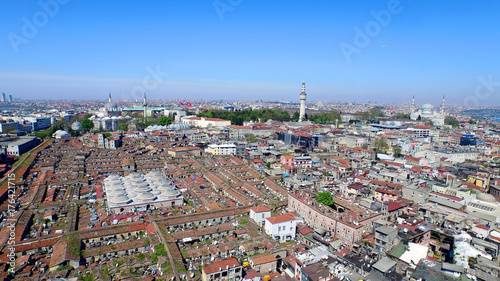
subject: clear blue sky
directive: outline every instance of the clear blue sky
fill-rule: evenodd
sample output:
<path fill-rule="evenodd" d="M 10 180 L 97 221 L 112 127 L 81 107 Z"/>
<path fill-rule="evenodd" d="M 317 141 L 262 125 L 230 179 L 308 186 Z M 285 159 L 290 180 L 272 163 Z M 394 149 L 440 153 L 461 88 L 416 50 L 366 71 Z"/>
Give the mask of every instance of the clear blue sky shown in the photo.
<path fill-rule="evenodd" d="M 439 104 L 444 93 L 450 103 L 463 104 L 465 99 L 489 105 L 500 105 L 500 32 L 500 1 L 400 1 L 396 9 L 388 10 L 391 1 L 259 1 L 241 0 L 199 1 L 120 1 L 60 0 L 55 13 L 47 14 L 37 1 L 0 1 L 0 90 L 19 98 L 105 98 L 110 90 L 114 98 L 135 99 L 144 88 L 152 98 L 172 98 L 298 100 L 301 84 L 305 79 L 309 100 L 407 102 L 415 95 L 417 103 Z M 370 41 L 363 45 L 355 45 L 356 28 L 374 27 L 372 11 L 377 12 L 386 10 L 392 16 L 385 26 L 378 24 L 379 30 L 372 29 Z M 348 61 L 341 47 L 343 42 L 357 48 Z M 159 68 L 159 80 L 149 79 L 148 72 Z M 482 87 L 478 77 L 494 81 L 489 87 Z M 30 24 L 38 24 L 36 33 L 26 28 Z M 231 10 L 217 12 L 215 2 L 222 10 L 226 4 Z"/>

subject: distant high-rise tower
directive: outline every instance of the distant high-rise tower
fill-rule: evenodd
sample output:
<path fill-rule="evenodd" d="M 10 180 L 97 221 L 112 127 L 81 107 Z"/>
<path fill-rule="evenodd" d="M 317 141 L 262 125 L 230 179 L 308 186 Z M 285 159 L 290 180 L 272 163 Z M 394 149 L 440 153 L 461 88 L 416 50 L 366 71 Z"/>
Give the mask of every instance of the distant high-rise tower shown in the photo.
<path fill-rule="evenodd" d="M 111 94 L 109 91 L 108 103 L 111 103 L 112 101 Z"/>
<path fill-rule="evenodd" d="M 4 92 L 2 92 L 2 100 L 0 101 L 5 102 L 6 102 L 6 96 Z"/>
<path fill-rule="evenodd" d="M 9 102 L 12 102 L 13 100 L 12 95 L 9 95 Z"/>
<path fill-rule="evenodd" d="M 416 109 L 415 104 L 415 99 L 413 95 L 413 98 L 411 108 L 411 113 L 414 113 Z"/>
<path fill-rule="evenodd" d="M 300 103 L 299 118 L 299 122 L 302 122 L 305 118 L 306 97 L 305 83 L 305 82 L 302 83 L 302 87 L 300 95 Z"/>
<path fill-rule="evenodd" d="M 445 101 L 445 97 L 443 94 L 443 98 L 441 107 L 440 111 L 441 109 L 441 114 L 444 118 L 444 113 Z"/>
<path fill-rule="evenodd" d="M 146 92 L 144 92 L 143 107 L 144 105 L 144 118 L 148 117 L 147 116 L 147 108 L 148 104 L 147 103 L 147 99 Z"/>

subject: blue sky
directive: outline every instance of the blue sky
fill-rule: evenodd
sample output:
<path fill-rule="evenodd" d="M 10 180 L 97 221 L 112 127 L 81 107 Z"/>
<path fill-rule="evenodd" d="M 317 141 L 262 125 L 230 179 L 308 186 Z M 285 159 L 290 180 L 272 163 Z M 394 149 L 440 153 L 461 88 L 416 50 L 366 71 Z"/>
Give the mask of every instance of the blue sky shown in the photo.
<path fill-rule="evenodd" d="M 151 98 L 172 98 L 298 100 L 301 84 L 305 79 L 309 100 L 407 102 L 415 94 L 417 103 L 440 103 L 442 95 L 446 95 L 448 103 L 500 105 L 500 71 L 498 66 L 500 38 L 500 1 L 347 1 L 272 1 L 228 0 L 206 1 L 124 1 L 43 0 L 38 1 L 0 1 L 0 91 L 21 98 L 106 98 L 109 91 L 117 99 L 137 99 L 145 89 Z M 391 15 L 382 24 L 375 19 L 372 12 Z M 356 30 L 361 30 L 370 40 L 358 44 Z M 341 47 L 349 45 L 357 51 L 348 56 Z M 52 3 L 47 11 L 38 3 Z M 33 25 L 37 30 L 28 29 Z"/>

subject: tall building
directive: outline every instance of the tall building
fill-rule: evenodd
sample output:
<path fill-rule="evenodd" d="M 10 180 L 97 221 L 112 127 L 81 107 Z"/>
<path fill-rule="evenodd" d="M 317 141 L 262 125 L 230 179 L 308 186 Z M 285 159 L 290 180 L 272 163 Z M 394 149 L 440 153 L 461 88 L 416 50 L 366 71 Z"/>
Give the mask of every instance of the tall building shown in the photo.
<path fill-rule="evenodd" d="M 302 85 L 302 87 L 300 95 L 300 103 L 299 118 L 299 122 L 302 122 L 305 118 L 306 97 L 305 84 L 305 82 L 303 82 Z"/>
<path fill-rule="evenodd" d="M 12 102 L 13 100 L 12 95 L 9 95 L 9 102 Z"/>
<path fill-rule="evenodd" d="M 2 92 L 2 100 L 0 101 L 5 102 L 6 102 L 6 96 L 4 92 Z"/>
<path fill-rule="evenodd" d="M 146 92 L 144 92 L 143 107 L 144 105 L 144 118 L 148 117 L 147 116 L 147 105 L 148 107 L 147 101 Z"/>

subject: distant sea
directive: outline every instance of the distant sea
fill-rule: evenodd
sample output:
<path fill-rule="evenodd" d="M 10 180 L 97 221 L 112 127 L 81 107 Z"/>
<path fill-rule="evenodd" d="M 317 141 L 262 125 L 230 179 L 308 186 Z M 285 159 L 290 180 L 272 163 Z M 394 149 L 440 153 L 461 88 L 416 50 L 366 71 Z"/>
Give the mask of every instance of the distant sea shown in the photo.
<path fill-rule="evenodd" d="M 467 109 L 469 110 L 462 111 L 461 114 L 467 115 L 471 115 L 473 118 L 489 120 L 493 122 L 500 122 L 500 109 Z"/>

